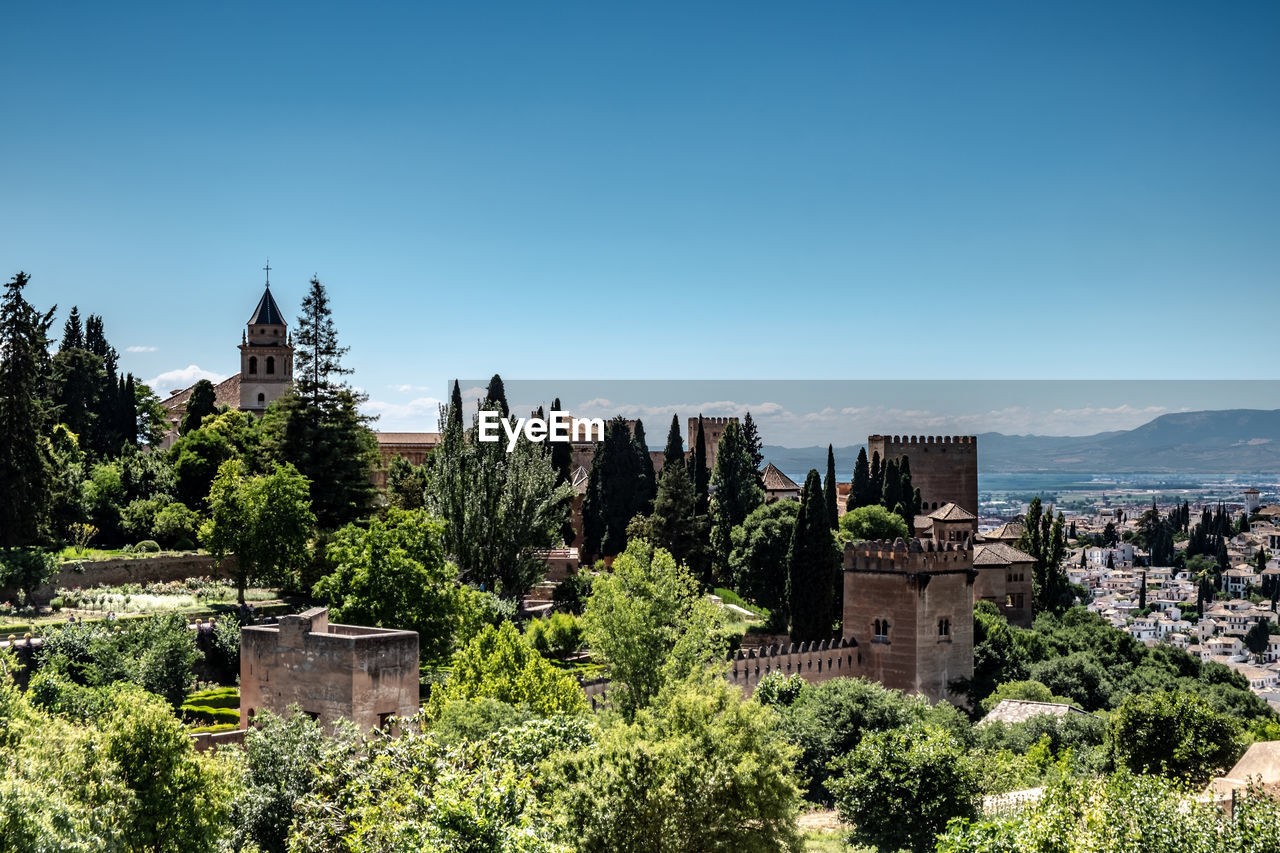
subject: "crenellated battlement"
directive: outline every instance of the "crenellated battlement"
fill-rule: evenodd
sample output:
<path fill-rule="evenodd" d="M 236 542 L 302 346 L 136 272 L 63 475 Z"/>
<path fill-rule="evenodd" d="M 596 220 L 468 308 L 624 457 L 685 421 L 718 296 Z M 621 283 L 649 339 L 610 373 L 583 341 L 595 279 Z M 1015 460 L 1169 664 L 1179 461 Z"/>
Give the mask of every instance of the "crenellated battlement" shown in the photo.
<path fill-rule="evenodd" d="M 751 691 L 765 675 L 776 672 L 786 675 L 800 674 L 809 683 L 817 683 L 837 677 L 858 675 L 857 642 L 852 637 L 818 641 L 773 645 L 760 649 L 739 650 L 732 656 L 727 674 L 729 682 Z"/>
<path fill-rule="evenodd" d="M 844 551 L 843 566 L 846 571 L 895 572 L 914 573 L 973 570 L 973 548 L 969 543 L 937 542 L 931 539 L 912 539 L 908 541 L 900 537 L 895 540 L 871 540 L 847 544 Z"/>
<path fill-rule="evenodd" d="M 702 420 L 705 428 L 711 426 L 719 426 L 723 427 L 732 422 L 734 423 L 738 422 L 738 417 L 713 417 L 703 416 Z M 689 419 L 692 428 L 696 429 L 698 420 L 697 416 Z"/>
<path fill-rule="evenodd" d="M 978 436 L 934 436 L 912 435 L 882 435 L 878 434 L 869 436 L 868 443 L 878 443 L 891 446 L 910 446 L 951 444 L 960 445 L 976 445 Z"/>

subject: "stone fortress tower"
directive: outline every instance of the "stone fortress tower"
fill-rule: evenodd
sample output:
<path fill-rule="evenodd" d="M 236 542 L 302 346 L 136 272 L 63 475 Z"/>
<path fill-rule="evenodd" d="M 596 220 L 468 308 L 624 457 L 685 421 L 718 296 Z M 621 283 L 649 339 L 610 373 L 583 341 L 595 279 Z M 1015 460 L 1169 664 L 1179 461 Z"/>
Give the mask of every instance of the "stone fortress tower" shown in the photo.
<path fill-rule="evenodd" d="M 868 459 L 877 452 L 882 462 L 904 456 L 909 458 L 913 486 L 921 491 L 923 511 L 927 514 L 951 502 L 976 515 L 978 511 L 978 465 L 976 436 L 922 436 L 870 435 L 867 444 Z"/>
<path fill-rule="evenodd" d="M 294 347 L 287 331 L 287 325 L 270 291 L 268 263 L 268 276 L 265 291 L 248 323 L 240 347 L 241 357 L 239 409 L 261 415 L 268 405 L 286 392 L 292 381 Z"/>

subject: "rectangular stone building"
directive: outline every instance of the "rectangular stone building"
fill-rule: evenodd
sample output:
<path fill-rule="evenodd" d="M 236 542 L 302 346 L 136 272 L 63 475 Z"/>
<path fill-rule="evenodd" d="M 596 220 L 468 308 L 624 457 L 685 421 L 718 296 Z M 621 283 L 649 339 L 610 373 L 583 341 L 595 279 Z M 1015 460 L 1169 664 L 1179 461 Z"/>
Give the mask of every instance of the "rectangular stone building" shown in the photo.
<path fill-rule="evenodd" d="M 390 716 L 411 717 L 419 709 L 419 638 L 417 632 L 335 624 L 329 624 L 327 608 L 317 607 L 300 614 L 282 617 L 276 626 L 244 626 L 241 636 L 241 725 L 246 728 L 262 709 L 284 716 L 292 704 L 326 726 L 340 719 L 352 720 L 364 731 L 385 725 Z"/>
<path fill-rule="evenodd" d="M 955 679 L 973 677 L 973 587 L 978 574 L 974 569 L 972 548 L 917 540 L 899 541 L 865 542 L 847 545 L 844 554 L 843 632 L 845 640 L 857 642 L 856 673 L 903 692 L 923 695 L 935 703 L 943 699 L 962 705 L 965 698 L 950 688 Z"/>

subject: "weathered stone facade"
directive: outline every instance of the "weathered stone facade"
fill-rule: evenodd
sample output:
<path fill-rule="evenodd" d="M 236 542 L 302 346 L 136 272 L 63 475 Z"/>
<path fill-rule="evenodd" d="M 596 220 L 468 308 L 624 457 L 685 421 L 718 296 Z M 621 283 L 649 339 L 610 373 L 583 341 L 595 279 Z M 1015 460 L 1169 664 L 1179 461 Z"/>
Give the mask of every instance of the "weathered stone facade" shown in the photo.
<path fill-rule="evenodd" d="M 298 615 L 281 617 L 278 626 L 251 626 L 241 629 L 241 725 L 246 728 L 262 709 L 284 715 L 293 704 L 326 726 L 341 718 L 354 721 L 362 731 L 385 725 L 389 716 L 407 717 L 416 713 L 419 706 L 419 638 L 417 632 L 330 624 L 326 608 L 317 607 Z"/>
<path fill-rule="evenodd" d="M 844 556 L 843 632 L 845 639 L 857 642 L 858 673 L 892 688 L 925 696 L 935 702 L 944 699 L 959 704 L 964 700 L 950 686 L 955 679 L 973 676 L 973 587 L 978 573 L 974 570 L 972 548 L 898 539 L 894 542 L 865 542 L 847 545 Z"/>
<path fill-rule="evenodd" d="M 905 456 L 909 457 L 913 487 L 920 489 L 924 512 L 935 511 L 950 501 L 973 513 L 978 511 L 977 436 L 921 436 L 873 435 L 868 438 L 867 451 L 869 459 L 873 453 L 879 453 L 881 462 Z"/>

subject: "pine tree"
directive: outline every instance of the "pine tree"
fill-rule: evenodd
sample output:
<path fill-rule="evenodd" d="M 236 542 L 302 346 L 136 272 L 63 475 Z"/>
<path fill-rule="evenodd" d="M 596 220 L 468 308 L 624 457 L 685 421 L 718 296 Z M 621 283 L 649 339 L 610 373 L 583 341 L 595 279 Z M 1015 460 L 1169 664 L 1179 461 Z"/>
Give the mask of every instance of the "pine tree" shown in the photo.
<path fill-rule="evenodd" d="M 19 271 L 6 285 L 0 304 L 0 437 L 0 484 L 0 545 L 7 550 L 35 542 L 48 515 L 52 498 L 51 481 L 43 441 L 46 423 L 42 402 L 39 396 L 41 355 L 47 348 L 47 331 L 50 315 L 41 316 L 22 295 L 30 277 Z"/>
<path fill-rule="evenodd" d="M 698 515 L 707 515 L 709 510 L 709 486 L 710 472 L 707 466 L 706 443 L 702 415 L 699 414 L 695 441 L 690 462 L 692 467 L 691 478 L 694 485 L 697 501 Z"/>
<path fill-rule="evenodd" d="M 657 479 L 652 460 L 649 450 L 642 420 L 637 418 L 635 423 L 634 438 L 639 464 L 646 483 L 646 503 L 651 507 L 657 492 Z"/>
<path fill-rule="evenodd" d="M 188 399 L 185 413 L 178 432 L 183 435 L 194 430 L 199 429 L 205 417 L 212 416 L 216 411 L 216 400 L 214 384 L 206 379 L 201 379 L 196 382 Z"/>
<path fill-rule="evenodd" d="M 899 491 L 906 513 L 903 517 L 910 525 L 914 517 L 922 513 L 922 503 L 919 490 L 913 487 L 909 456 L 903 456 L 900 461 L 899 466 L 900 487 Z M 972 511 L 976 512 L 978 507 L 972 507 Z"/>
<path fill-rule="evenodd" d="M 84 335 L 82 323 L 77 306 L 73 306 L 64 325 L 63 336 L 58 350 L 84 349 Z"/>
<path fill-rule="evenodd" d="M 891 512 L 898 512 L 900 504 L 904 503 L 901 491 L 902 481 L 898 461 L 894 459 L 888 459 L 884 466 L 882 476 L 881 505 Z"/>
<path fill-rule="evenodd" d="M 313 276 L 297 321 L 294 383 L 292 391 L 270 407 L 264 419 L 265 443 L 280 463 L 292 463 L 310 482 L 310 493 L 318 525 L 323 530 L 333 530 L 362 517 L 371 509 L 375 492 L 370 475 L 378 458 L 376 439 L 359 407 L 366 398 L 340 378 L 353 372 L 341 363 L 349 348 L 339 345 L 326 288 Z"/>
<path fill-rule="evenodd" d="M 799 511 L 789 553 L 788 608 L 791 615 L 791 638 L 797 642 L 827 639 L 832 635 L 831 612 L 838 593 L 833 582 L 838 562 L 820 477 L 816 469 L 811 469 L 804 484 Z"/>
<path fill-rule="evenodd" d="M 668 466 L 677 465 L 685 468 L 685 458 L 682 433 L 681 433 L 678 415 L 673 414 L 665 448 L 663 467 L 664 471 Z"/>
<path fill-rule="evenodd" d="M 824 495 L 827 508 L 830 527 L 834 530 L 838 525 L 837 489 L 833 446 L 829 443 L 828 450 L 826 477 L 824 483 Z"/>
<path fill-rule="evenodd" d="M 846 509 L 851 510 L 866 506 L 870 502 L 868 498 L 870 486 L 870 471 L 866 448 L 862 447 L 859 451 L 855 467 Z"/>
<path fill-rule="evenodd" d="M 105 335 L 103 319 L 100 315 L 90 314 L 85 323 L 85 349 L 102 359 L 102 367 L 107 376 L 114 378 L 118 370 L 118 353 L 108 342 Z"/>
<path fill-rule="evenodd" d="M 485 399 L 487 408 L 496 408 L 504 419 L 509 418 L 510 412 L 503 382 L 499 374 L 495 373 L 487 386 Z"/>

